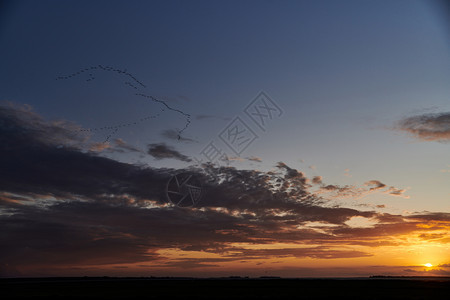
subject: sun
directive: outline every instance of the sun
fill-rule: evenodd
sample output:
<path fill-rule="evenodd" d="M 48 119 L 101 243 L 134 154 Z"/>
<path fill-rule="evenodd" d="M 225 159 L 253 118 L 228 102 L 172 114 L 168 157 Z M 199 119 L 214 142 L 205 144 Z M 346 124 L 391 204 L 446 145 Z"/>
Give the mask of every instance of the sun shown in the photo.
<path fill-rule="evenodd" d="M 424 266 L 429 268 L 433 266 L 431 263 L 428 263 L 424 264 Z"/>

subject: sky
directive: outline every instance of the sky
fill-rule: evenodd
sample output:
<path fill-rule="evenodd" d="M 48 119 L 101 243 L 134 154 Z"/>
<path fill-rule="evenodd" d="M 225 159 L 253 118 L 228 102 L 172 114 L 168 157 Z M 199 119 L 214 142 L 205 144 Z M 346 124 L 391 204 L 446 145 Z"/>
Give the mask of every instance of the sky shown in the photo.
<path fill-rule="evenodd" d="M 375 275 L 450 275 L 450 68 L 449 5 L 444 1 L 324 1 L 1 1 L 0 10 L 0 277 L 78 276 L 214 276 L 355 277 Z"/>

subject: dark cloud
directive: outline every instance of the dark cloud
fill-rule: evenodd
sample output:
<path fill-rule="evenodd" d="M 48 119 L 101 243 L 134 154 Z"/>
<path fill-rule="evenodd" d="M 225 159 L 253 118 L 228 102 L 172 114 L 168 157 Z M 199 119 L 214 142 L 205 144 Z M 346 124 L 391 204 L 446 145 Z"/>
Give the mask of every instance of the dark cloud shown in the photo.
<path fill-rule="evenodd" d="M 199 143 L 196 140 L 185 137 L 180 136 L 177 130 L 171 129 L 166 129 L 161 132 L 161 136 L 168 139 L 173 140 L 185 142 L 192 142 Z"/>
<path fill-rule="evenodd" d="M 84 197 L 99 197 L 105 194 L 129 194 L 142 199 L 163 199 L 158 182 L 163 182 L 170 175 L 163 170 L 156 171 L 149 168 L 145 169 L 131 164 L 122 163 L 117 161 L 96 155 L 80 148 L 81 138 L 72 130 L 73 126 L 63 122 L 44 122 L 41 118 L 31 111 L 9 107 L 0 107 L 0 159 L 0 190 L 18 193 L 26 193 L 50 195 L 62 197 L 76 195 Z"/>
<path fill-rule="evenodd" d="M 397 124 L 396 129 L 407 132 L 411 134 L 415 137 L 422 140 L 427 141 L 435 141 L 446 142 L 450 141 L 450 112 L 446 112 L 444 113 L 428 114 L 424 114 L 405 118 Z"/>
<path fill-rule="evenodd" d="M 46 209 L 24 207 L 20 213 L 7 217 L 0 217 L 0 225 L 2 229 L 0 236 L 0 260 L 21 270 L 35 266 L 75 266 L 102 265 L 126 263 L 142 263 L 152 261 L 160 263 L 166 259 L 156 251 L 160 249 L 180 249 L 184 251 L 199 251 L 220 254 L 228 261 L 247 259 L 266 259 L 270 257 L 300 257 L 329 258 L 366 256 L 369 254 L 358 251 L 341 250 L 328 247 L 309 247 L 305 249 L 265 249 L 255 250 L 231 247 L 230 243 L 248 243 L 271 244 L 275 242 L 296 242 L 321 238 L 326 239 L 326 235 L 294 229 L 294 226 L 278 226 L 275 221 L 265 221 L 243 215 L 233 216 L 227 213 L 208 209 L 202 211 L 178 209 L 165 207 L 149 209 L 127 205 L 113 205 L 106 203 L 78 202 L 73 201 L 68 203 L 57 203 Z M 192 261 L 183 260 L 173 265 L 188 267 Z M 200 259 L 194 266 L 202 266 L 207 260 Z"/>
<path fill-rule="evenodd" d="M 37 267 L 45 269 L 105 266 L 111 264 L 147 264 L 171 268 L 193 268 L 215 266 L 222 262 L 262 259 L 273 257 L 343 258 L 369 256 L 368 252 L 353 250 L 346 245 L 376 247 L 398 243 L 392 236 L 413 233 L 430 235 L 435 230 L 443 230 L 450 222 L 449 213 L 423 213 L 406 216 L 383 214 L 331 205 L 324 199 L 309 191 L 308 177 L 280 161 L 277 172 L 265 172 L 204 164 L 201 168 L 173 169 L 158 169 L 119 162 L 83 148 L 84 139 L 71 129 L 77 127 L 66 122 L 46 122 L 27 108 L 0 107 L 0 117 L 0 189 L 0 274 L 32 274 L 30 270 Z M 165 187 L 171 176 L 180 172 L 190 172 L 196 175 L 203 184 L 203 196 L 197 207 L 184 209 L 167 205 Z M 181 258 L 170 261 L 159 250 L 176 249 L 180 251 L 198 251 L 220 255 L 220 259 L 202 258 Z M 354 216 L 377 220 L 379 224 L 369 228 L 353 228 L 345 224 Z M 164 157 L 182 155 L 164 145 L 159 153 Z M 297 244 L 303 246 L 278 249 L 265 247 L 276 243 Z M 236 248 L 235 243 L 260 245 L 259 249 Z M 114 146 L 133 151 L 129 145 L 116 140 Z M 333 226 L 307 225 L 314 222 Z M 338 190 L 341 186 L 323 185 Z M 424 228 L 423 223 L 433 224 Z M 442 236 L 439 241 L 446 242 Z"/>
<path fill-rule="evenodd" d="M 23 142 L 33 142 L 48 146 L 56 146 L 77 147 L 86 140 L 86 136 L 80 134 L 82 129 L 81 127 L 73 123 L 64 120 L 46 121 L 39 115 L 32 111 L 31 107 L 27 105 L 23 105 L 19 106 L 12 103 L 7 102 L 0 106 L 0 124 L 4 141 L 8 137 L 12 137 Z M 14 146 L 11 142 L 2 144 L 3 147 Z"/>
<path fill-rule="evenodd" d="M 427 212 L 425 213 L 417 213 L 413 215 L 409 216 L 404 217 L 406 218 L 424 222 L 435 221 L 450 222 L 450 213 L 442 212 Z"/>
<path fill-rule="evenodd" d="M 172 147 L 167 145 L 164 143 L 157 143 L 155 144 L 149 144 L 148 147 L 148 154 L 157 159 L 168 159 L 168 158 L 180 160 L 186 162 L 190 162 L 193 160 L 188 157 L 182 154 L 176 150 Z"/>
<path fill-rule="evenodd" d="M 307 180 L 307 179 L 304 173 L 292 168 L 291 168 L 284 163 L 282 162 L 278 162 L 276 166 L 281 169 L 284 169 L 286 172 L 285 178 L 291 179 L 295 179 L 299 181 L 303 184 L 305 184 Z"/>

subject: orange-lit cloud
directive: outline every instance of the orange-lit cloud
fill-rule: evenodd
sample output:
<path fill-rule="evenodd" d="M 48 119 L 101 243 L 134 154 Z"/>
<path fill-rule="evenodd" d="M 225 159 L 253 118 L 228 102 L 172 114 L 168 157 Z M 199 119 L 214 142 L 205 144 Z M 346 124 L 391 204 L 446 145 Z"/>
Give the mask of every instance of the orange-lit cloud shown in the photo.
<path fill-rule="evenodd" d="M 220 274 L 220 269 L 241 273 L 256 272 L 260 266 L 270 265 L 284 274 L 292 274 L 294 267 L 306 273 L 309 268 L 327 268 L 341 274 L 347 274 L 349 264 L 356 270 L 364 270 L 364 266 L 378 264 L 395 266 L 395 272 L 419 269 L 411 267 L 430 261 L 433 265 L 443 264 L 434 273 L 446 272 L 450 239 L 450 213 L 432 212 L 397 215 L 370 210 L 366 211 L 337 205 L 322 197 L 324 192 L 335 192 L 337 197 L 354 192 L 368 193 L 381 191 L 397 192 L 381 182 L 373 180 L 365 187 L 344 186 L 325 184 L 322 177 L 317 176 L 310 180 L 304 173 L 279 161 L 277 171 L 267 172 L 205 165 L 201 168 L 185 170 L 159 169 L 120 162 L 74 146 L 59 147 L 60 143 L 78 141 L 64 124 L 48 124 L 29 112 L 8 108 L 0 108 L 0 119 L 6 126 L 1 127 L 0 142 L 9 146 L 0 148 L 0 163 L 5 171 L 0 174 L 0 228 L 0 275 L 19 274 L 24 276 L 62 274 L 86 274 L 106 272 L 128 274 L 149 268 L 161 274 L 202 274 Z M 180 208 L 167 204 L 165 192 L 166 182 L 174 173 L 192 171 L 205 183 L 204 194 L 200 203 L 194 208 Z M 115 141 L 114 145 L 126 151 L 133 151 L 122 141 Z M 49 129 L 47 134 L 36 134 L 43 128 Z M 57 137 L 48 136 L 57 131 Z M 35 121 L 30 126 L 30 117 Z"/>

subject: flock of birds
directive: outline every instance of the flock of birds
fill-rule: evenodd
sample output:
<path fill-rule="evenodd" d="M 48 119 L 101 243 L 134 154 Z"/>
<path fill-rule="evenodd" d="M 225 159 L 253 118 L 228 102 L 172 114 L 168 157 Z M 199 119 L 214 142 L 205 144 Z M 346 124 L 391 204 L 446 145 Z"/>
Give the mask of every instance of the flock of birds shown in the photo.
<path fill-rule="evenodd" d="M 85 72 L 90 72 L 94 70 L 100 70 L 113 72 L 130 77 L 131 79 L 140 85 L 145 88 L 146 86 L 130 73 L 129 74 L 125 68 L 125 70 L 115 69 L 114 67 L 108 66 L 99 65 L 97 66 L 93 66 L 83 69 L 79 70 L 79 71 L 66 76 L 60 76 L 56 78 L 56 80 L 67 79 L 69 79 L 78 75 L 80 75 Z M 90 81 L 96 78 L 90 73 L 88 74 L 92 77 L 88 79 L 85 81 Z"/>
<path fill-rule="evenodd" d="M 111 130 L 111 133 L 107 135 L 103 143 L 108 142 L 111 137 L 121 128 L 137 125 L 148 120 L 159 117 L 166 109 L 181 114 L 187 119 L 184 128 L 178 131 L 178 140 L 180 140 L 182 132 L 187 129 L 191 121 L 191 115 L 184 112 L 178 109 L 173 108 L 164 101 L 152 96 L 141 93 L 135 93 L 134 95 L 146 98 L 152 101 L 164 105 L 158 113 L 141 118 L 133 122 L 124 123 L 94 128 L 82 129 L 78 130 L 81 132 L 93 132 L 105 130 Z M 95 78 L 92 73 L 93 71 L 98 70 L 118 73 L 120 75 L 129 77 L 132 82 L 127 81 L 123 84 L 136 90 L 139 90 L 138 86 L 145 88 L 147 87 L 130 73 L 125 70 L 118 69 L 108 66 L 99 65 L 95 66 L 92 66 L 66 76 L 60 76 L 55 79 L 58 80 L 67 80 L 86 73 L 90 76 L 86 81 L 88 82 L 94 80 Z"/>

